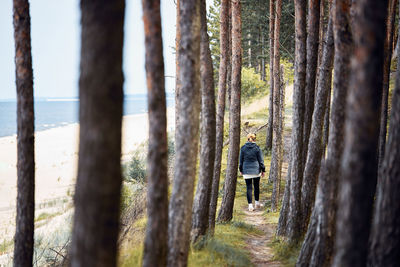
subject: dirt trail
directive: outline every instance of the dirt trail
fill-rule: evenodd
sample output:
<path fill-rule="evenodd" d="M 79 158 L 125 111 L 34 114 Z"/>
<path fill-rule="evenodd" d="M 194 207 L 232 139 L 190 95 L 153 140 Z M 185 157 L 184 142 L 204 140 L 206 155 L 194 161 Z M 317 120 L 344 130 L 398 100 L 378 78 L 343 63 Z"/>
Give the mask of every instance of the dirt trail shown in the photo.
<path fill-rule="evenodd" d="M 262 266 L 279 267 L 283 266 L 280 262 L 273 260 L 273 254 L 272 249 L 268 246 L 270 242 L 272 242 L 275 232 L 275 225 L 271 224 L 267 224 L 263 215 L 263 210 L 258 210 L 251 212 L 245 210 L 245 219 L 246 223 L 250 224 L 263 232 L 261 235 L 250 234 L 246 241 L 248 250 L 251 256 L 250 258 L 254 266 Z"/>

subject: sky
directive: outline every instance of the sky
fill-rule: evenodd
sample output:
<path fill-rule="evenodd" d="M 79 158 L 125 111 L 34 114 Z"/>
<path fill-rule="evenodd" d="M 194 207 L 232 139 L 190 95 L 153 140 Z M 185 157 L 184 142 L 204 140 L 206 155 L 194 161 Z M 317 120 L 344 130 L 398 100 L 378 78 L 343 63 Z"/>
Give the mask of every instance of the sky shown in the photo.
<path fill-rule="evenodd" d="M 32 51 L 34 82 L 34 96 L 38 98 L 77 97 L 78 92 L 80 42 L 80 17 L 79 0 L 30 0 Z M 123 64 L 125 79 L 124 94 L 146 94 L 146 89 L 144 61 L 145 51 L 141 0 L 126 0 L 125 28 Z M 15 77 L 12 0 L 0 0 L 0 100 L 16 99 Z M 166 92 L 173 92 L 175 81 L 175 57 L 173 50 L 175 42 L 176 8 L 173 0 L 161 1 L 165 71 L 166 78 Z"/>

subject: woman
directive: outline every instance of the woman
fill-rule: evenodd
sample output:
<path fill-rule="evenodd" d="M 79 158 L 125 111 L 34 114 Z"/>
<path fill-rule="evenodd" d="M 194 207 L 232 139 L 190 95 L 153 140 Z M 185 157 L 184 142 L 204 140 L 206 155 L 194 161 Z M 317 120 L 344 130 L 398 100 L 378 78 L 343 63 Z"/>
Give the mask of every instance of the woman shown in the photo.
<path fill-rule="evenodd" d="M 249 211 L 255 211 L 252 202 L 252 184 L 254 184 L 254 188 L 255 208 L 259 208 L 263 206 L 259 201 L 259 189 L 260 177 L 263 177 L 265 172 L 265 168 L 262 154 L 261 150 L 255 142 L 256 140 L 256 135 L 251 133 L 247 135 L 248 141 L 241 147 L 240 151 L 240 155 L 239 168 L 240 172 L 243 176 L 246 182 L 247 192 L 247 198 L 249 206 Z"/>

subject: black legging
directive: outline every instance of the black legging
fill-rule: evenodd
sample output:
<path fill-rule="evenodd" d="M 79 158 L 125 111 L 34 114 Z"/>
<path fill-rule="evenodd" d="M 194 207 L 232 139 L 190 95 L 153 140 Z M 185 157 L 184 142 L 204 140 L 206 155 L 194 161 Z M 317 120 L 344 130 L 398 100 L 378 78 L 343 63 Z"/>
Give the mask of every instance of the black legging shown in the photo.
<path fill-rule="evenodd" d="M 254 196 L 256 201 L 259 201 L 259 187 L 260 177 L 256 177 L 258 178 L 253 178 L 245 179 L 246 183 L 247 191 L 247 199 L 249 204 L 252 203 L 252 183 L 254 183 Z"/>

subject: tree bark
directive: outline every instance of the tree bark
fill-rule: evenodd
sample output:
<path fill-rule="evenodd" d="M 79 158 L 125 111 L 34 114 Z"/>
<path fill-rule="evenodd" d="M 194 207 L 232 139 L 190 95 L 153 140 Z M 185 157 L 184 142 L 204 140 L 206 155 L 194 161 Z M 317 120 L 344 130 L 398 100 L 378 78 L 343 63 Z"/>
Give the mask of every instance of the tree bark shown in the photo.
<path fill-rule="evenodd" d="M 284 152 L 283 137 L 284 139 L 283 133 L 284 129 L 285 109 L 285 88 L 286 84 L 284 78 L 285 80 L 285 74 L 284 67 L 282 64 L 280 67 L 280 99 L 280 104 L 279 106 L 280 110 L 279 115 L 280 113 L 279 122 L 279 146 L 280 146 L 279 150 L 280 154 L 279 156 L 278 179 L 277 191 L 278 203 L 281 193 L 280 189 L 281 187 L 281 183 L 282 171 Z"/>
<path fill-rule="evenodd" d="M 71 266 L 116 266 L 117 246 L 117 241 L 119 229 L 119 213 L 121 184 L 122 180 L 120 159 L 121 155 L 121 134 L 123 95 L 123 79 L 122 62 L 125 1 L 87 1 L 81 0 L 81 7 L 82 17 L 80 77 L 79 83 L 80 109 L 79 115 L 80 121 L 80 136 L 78 170 L 78 174 L 75 193 L 75 212 L 72 236 L 71 253 Z"/>
<path fill-rule="evenodd" d="M 373 200 L 375 192 L 377 172 L 377 150 L 379 135 L 379 109 L 381 103 L 382 93 L 383 63 L 383 52 L 385 20 L 387 11 L 387 1 L 360 0 L 355 7 L 354 27 L 353 33 L 356 52 L 352 61 L 352 74 L 349 95 L 347 99 L 345 142 L 341 170 L 338 210 L 335 256 L 333 266 L 366 266 L 369 233 L 370 231 Z"/>
<path fill-rule="evenodd" d="M 198 238 L 206 234 L 208 227 L 209 210 L 211 193 L 212 182 L 214 171 L 215 158 L 216 140 L 216 125 L 215 102 L 215 92 L 214 85 L 213 68 L 211 56 L 211 52 L 209 46 L 209 37 L 207 31 L 207 23 L 206 4 L 205 0 L 201 0 L 200 16 L 201 18 L 201 32 L 200 55 L 201 94 L 202 99 L 201 104 L 201 133 L 200 156 L 200 167 L 197 188 L 194 201 L 192 221 L 192 225 L 191 238 L 194 243 Z"/>
<path fill-rule="evenodd" d="M 280 138 L 279 136 L 280 112 L 280 93 L 281 87 L 280 64 L 279 41 L 278 41 L 274 43 L 274 89 L 273 96 L 274 94 L 273 113 L 273 142 L 272 153 L 271 166 L 269 176 L 269 180 L 273 182 L 273 187 L 271 199 L 271 211 L 274 212 L 276 211 L 278 204 L 278 185 L 280 173 L 279 169 L 280 155 L 280 146 L 279 142 Z M 282 7 L 282 0 L 278 0 L 274 3 L 276 4 L 275 10 L 276 10 L 275 14 L 274 39 L 279 40 L 280 30 L 280 26 Z"/>
<path fill-rule="evenodd" d="M 168 218 L 168 156 L 166 106 L 163 51 L 162 36 L 162 30 L 160 12 L 160 0 L 142 0 L 144 28 L 145 34 L 147 87 L 149 130 L 149 141 L 147 173 L 147 212 L 148 218 L 144 245 L 143 266 L 165 266 L 167 261 Z"/>
<path fill-rule="evenodd" d="M 14 28 L 16 80 L 17 102 L 17 199 L 16 230 L 14 240 L 14 256 L 13 260 L 14 266 L 32 266 L 34 243 L 34 220 L 35 194 L 35 173 L 34 140 L 34 108 L 33 85 L 33 77 L 31 48 L 30 17 L 29 4 L 28 0 L 13 0 L 13 18 Z"/>
<path fill-rule="evenodd" d="M 302 193 L 302 227 L 303 235 L 307 230 L 308 223 L 315 200 L 316 189 L 320 168 L 322 153 L 322 133 L 327 100 L 330 87 L 332 72 L 333 57 L 334 51 L 333 28 L 333 23 L 331 18 L 328 24 L 328 28 L 324 39 L 323 54 L 319 74 L 317 88 L 317 92 L 313 115 L 306 163 L 303 176 Z"/>
<path fill-rule="evenodd" d="M 388 15 L 386 19 L 386 34 L 384 44 L 384 52 L 383 75 L 383 83 L 382 96 L 380 124 L 379 144 L 378 149 L 378 155 L 379 159 L 378 170 L 381 168 L 384 155 L 385 155 L 385 148 L 387 131 L 388 109 L 388 95 L 389 91 L 390 71 L 391 60 L 392 54 L 393 32 L 397 4 L 397 0 L 388 0 L 389 3 L 388 8 Z"/>
<path fill-rule="evenodd" d="M 309 0 L 308 5 L 308 12 L 307 35 L 307 61 L 306 74 L 305 97 L 305 107 L 303 137 L 303 161 L 304 167 L 307 159 L 308 146 L 313 114 L 314 102 L 316 87 L 316 78 L 318 55 L 319 32 L 320 16 L 320 0 Z"/>
<path fill-rule="evenodd" d="M 179 104 L 178 106 L 180 95 L 180 77 L 179 54 L 179 47 L 181 36 L 180 23 L 179 25 L 180 17 L 180 1 L 182 0 L 176 0 L 176 27 L 175 48 L 175 62 L 176 66 L 175 83 L 175 129 L 177 129 L 179 124 L 180 111 L 179 110 Z M 179 138 L 177 135 L 177 131 L 175 131 L 175 140 Z M 176 141 L 175 144 L 175 152 L 178 148 L 176 146 Z"/>
<path fill-rule="evenodd" d="M 295 36 L 296 40 L 295 49 L 295 73 L 294 77 L 293 112 L 292 148 L 290 194 L 289 210 L 287 226 L 287 234 L 291 243 L 297 243 L 301 236 L 300 226 L 301 222 L 301 189 L 303 174 L 303 136 L 304 114 L 304 96 L 306 72 L 306 0 L 295 0 Z"/>
<path fill-rule="evenodd" d="M 287 175 L 286 179 L 286 183 L 282 202 L 279 219 L 278 222 L 276 233 L 276 235 L 281 236 L 286 236 L 287 234 L 287 225 L 289 209 L 290 195 L 290 188 L 291 178 L 290 180 L 291 174 L 291 165 L 292 167 L 291 159 L 289 159 L 289 163 Z"/>
<path fill-rule="evenodd" d="M 241 65 L 242 61 L 241 54 L 241 0 L 232 0 L 231 4 L 232 12 L 232 86 L 230 110 L 229 137 L 228 162 L 226 173 L 224 191 L 220 210 L 218 216 L 218 221 L 231 221 L 233 214 L 234 199 L 236 190 L 240 139 L 240 108 L 241 86 Z"/>
<path fill-rule="evenodd" d="M 270 16 L 269 21 L 269 29 L 270 45 L 269 49 L 270 59 L 270 82 L 269 99 L 268 118 L 268 122 L 266 140 L 266 151 L 272 151 L 273 127 L 273 108 L 274 76 L 274 37 L 275 15 L 275 0 L 269 0 L 269 12 Z"/>
<path fill-rule="evenodd" d="M 335 236 L 338 182 L 340 166 L 344 142 L 345 101 L 349 84 L 349 72 L 350 58 L 352 54 L 352 38 L 349 25 L 350 0 L 335 0 L 333 7 L 333 24 L 335 46 L 334 69 L 334 84 L 331 115 L 331 125 L 329 135 L 328 150 L 327 157 L 319 175 L 316 202 L 303 246 L 298 261 L 298 266 L 329 266 L 331 265 Z"/>
<path fill-rule="evenodd" d="M 228 48 L 229 14 L 229 0 L 221 0 L 220 17 L 220 49 L 221 53 L 219 69 L 218 94 L 217 104 L 216 125 L 216 142 L 214 170 L 212 184 L 209 217 L 209 231 L 212 235 L 214 233 L 216 212 L 217 206 L 221 169 L 221 165 L 224 131 L 224 123 L 226 91 L 227 84 L 228 56 Z"/>
<path fill-rule="evenodd" d="M 382 167 L 380 174 L 381 183 L 380 192 L 378 192 L 375 207 L 373 225 L 372 223 L 371 244 L 369 258 L 369 266 L 386 266 L 390 267 L 398 266 L 400 259 L 400 168 L 400 133 L 400 72 L 397 71 L 396 83 L 393 95 L 391 115 L 390 118 L 389 135 Z M 397 70 L 400 70 L 400 61 L 398 61 Z"/>
<path fill-rule="evenodd" d="M 328 92 L 327 100 L 326 105 L 326 111 L 324 117 L 323 127 L 322 146 L 322 157 L 324 160 L 326 153 L 326 149 L 328 144 L 329 138 L 329 120 L 330 114 L 331 108 L 330 110 L 331 104 L 331 90 L 332 76 L 330 76 L 330 80 L 328 84 L 329 85 Z"/>
<path fill-rule="evenodd" d="M 178 105 L 180 119 L 176 133 L 177 139 L 175 140 L 177 149 L 175 159 L 174 178 L 169 210 L 169 224 L 168 228 L 169 234 L 168 243 L 169 249 L 167 266 L 186 266 L 189 248 L 194 184 L 195 177 L 198 145 L 199 129 L 200 97 L 200 0 L 184 1 L 180 2 L 179 9 L 180 17 L 179 24 L 181 35 L 178 51 L 178 63 L 180 67 L 179 77 L 180 83 Z"/>

